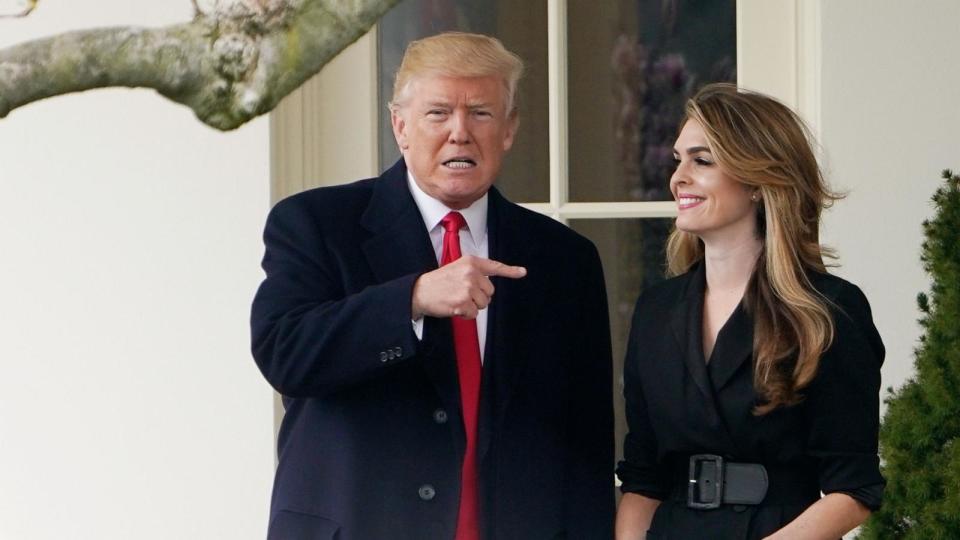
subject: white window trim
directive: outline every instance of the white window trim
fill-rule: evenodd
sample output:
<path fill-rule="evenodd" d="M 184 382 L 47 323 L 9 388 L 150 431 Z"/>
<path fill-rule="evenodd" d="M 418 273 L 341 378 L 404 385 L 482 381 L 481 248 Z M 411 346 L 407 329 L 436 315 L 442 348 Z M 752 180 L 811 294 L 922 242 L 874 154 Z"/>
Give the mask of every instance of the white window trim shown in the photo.
<path fill-rule="evenodd" d="M 820 116 L 820 0 L 737 0 L 737 47 L 738 85 L 771 94 L 798 111 L 808 124 L 815 136 L 819 136 Z M 599 202 L 581 203 L 569 201 L 569 153 L 567 71 L 567 3 L 562 0 L 548 0 L 548 35 L 549 141 L 550 154 L 549 201 L 545 203 L 526 203 L 522 206 L 549 216 L 564 223 L 577 219 L 662 218 L 676 216 L 676 205 L 671 201 L 641 202 Z"/>

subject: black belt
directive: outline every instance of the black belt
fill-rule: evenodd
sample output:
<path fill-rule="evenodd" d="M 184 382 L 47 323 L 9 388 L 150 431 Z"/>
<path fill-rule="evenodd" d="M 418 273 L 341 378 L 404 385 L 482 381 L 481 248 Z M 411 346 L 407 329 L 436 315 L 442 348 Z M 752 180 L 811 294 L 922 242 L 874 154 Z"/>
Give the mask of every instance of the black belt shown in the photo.
<path fill-rule="evenodd" d="M 675 483 L 671 499 L 685 501 L 688 507 L 696 509 L 715 509 L 724 504 L 736 505 L 779 504 L 809 504 L 819 497 L 816 472 L 807 467 L 766 466 L 758 463 L 740 463 L 726 461 L 722 456 L 710 454 L 697 454 L 689 458 L 682 480 Z"/>

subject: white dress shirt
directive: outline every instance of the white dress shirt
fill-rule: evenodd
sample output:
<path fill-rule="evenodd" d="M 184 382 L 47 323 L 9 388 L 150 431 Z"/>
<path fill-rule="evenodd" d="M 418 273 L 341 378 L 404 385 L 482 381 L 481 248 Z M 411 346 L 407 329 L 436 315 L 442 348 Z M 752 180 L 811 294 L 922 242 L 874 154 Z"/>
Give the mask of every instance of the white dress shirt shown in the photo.
<path fill-rule="evenodd" d="M 461 254 L 485 258 L 489 258 L 487 222 L 488 194 L 484 195 L 468 207 L 457 211 L 463 215 L 467 225 L 459 231 Z M 429 235 L 439 266 L 442 253 L 442 243 L 444 231 L 441 221 L 449 212 L 454 211 L 424 192 L 417 184 L 409 169 L 407 176 L 409 189 L 420 212 Z M 476 319 L 481 361 L 483 361 L 485 348 L 488 308 L 479 311 Z M 418 339 L 422 339 L 423 329 L 423 318 L 412 321 L 414 330 Z"/>

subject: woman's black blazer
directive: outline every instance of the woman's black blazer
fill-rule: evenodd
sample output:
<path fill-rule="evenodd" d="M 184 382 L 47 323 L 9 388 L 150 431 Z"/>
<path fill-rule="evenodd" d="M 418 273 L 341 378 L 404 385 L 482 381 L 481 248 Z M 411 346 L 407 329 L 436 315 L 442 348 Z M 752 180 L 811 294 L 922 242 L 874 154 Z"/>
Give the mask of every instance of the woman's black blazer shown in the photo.
<path fill-rule="evenodd" d="M 624 369 L 624 390 L 629 431 L 624 443 L 624 459 L 617 467 L 623 490 L 662 500 L 646 538 L 761 538 L 789 522 L 824 493 L 846 492 L 871 508 L 879 507 L 883 484 L 877 452 L 880 374 L 885 349 L 872 320 L 869 304 L 858 287 L 834 275 L 810 273 L 811 282 L 832 304 L 836 338 L 821 359 L 818 374 L 806 390 L 802 403 L 758 416 L 753 411 L 758 399 L 752 382 L 753 321 L 741 303 L 720 331 L 709 363 L 704 360 L 702 349 L 702 314 L 706 272 L 702 262 L 689 272 L 647 289 L 637 301 Z M 762 463 L 769 471 L 771 485 L 783 476 L 810 480 L 790 504 L 725 505 L 713 510 L 690 509 L 685 498 L 688 458 L 695 454 L 716 454 L 731 462 Z"/>

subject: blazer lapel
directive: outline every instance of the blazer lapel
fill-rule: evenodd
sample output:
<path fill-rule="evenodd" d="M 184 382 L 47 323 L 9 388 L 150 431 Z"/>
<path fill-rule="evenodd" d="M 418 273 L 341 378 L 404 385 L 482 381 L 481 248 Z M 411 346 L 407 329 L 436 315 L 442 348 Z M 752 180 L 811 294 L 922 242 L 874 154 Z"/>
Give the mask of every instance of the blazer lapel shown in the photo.
<path fill-rule="evenodd" d="M 361 219 L 361 224 L 372 234 L 361 247 L 378 282 L 383 283 L 409 274 L 426 272 L 438 268 L 434 251 L 421 215 L 409 191 L 405 164 L 402 159 L 378 179 L 369 204 Z M 454 358 L 452 332 L 448 319 L 436 319 L 426 316 L 420 354 L 423 366 L 448 411 L 460 411 L 459 386 L 455 362 L 449 359 Z"/>
<path fill-rule="evenodd" d="M 720 438 L 711 438 L 711 444 L 719 448 L 725 448 L 736 453 L 736 444 L 730 434 L 729 427 L 721 412 L 717 399 L 717 386 L 712 383 L 706 360 L 703 355 L 702 335 L 704 294 L 706 284 L 705 263 L 700 262 L 690 275 L 684 299 L 673 308 L 670 315 L 673 332 L 680 348 L 687 371 L 702 395 L 707 415 L 706 421 Z M 716 347 L 711 362 L 716 361 Z"/>
<path fill-rule="evenodd" d="M 689 375 L 703 395 L 704 399 L 713 404 L 713 393 L 708 375 L 706 364 L 702 351 L 702 320 L 703 298 L 705 287 L 705 265 L 701 262 L 694 271 L 690 272 L 685 295 L 682 301 L 674 305 L 670 312 L 670 323 Z"/>
<path fill-rule="evenodd" d="M 741 302 L 721 329 L 717 338 L 709 369 L 714 388 L 718 393 L 747 361 L 752 358 L 753 348 L 753 322 L 742 302 Z"/>

